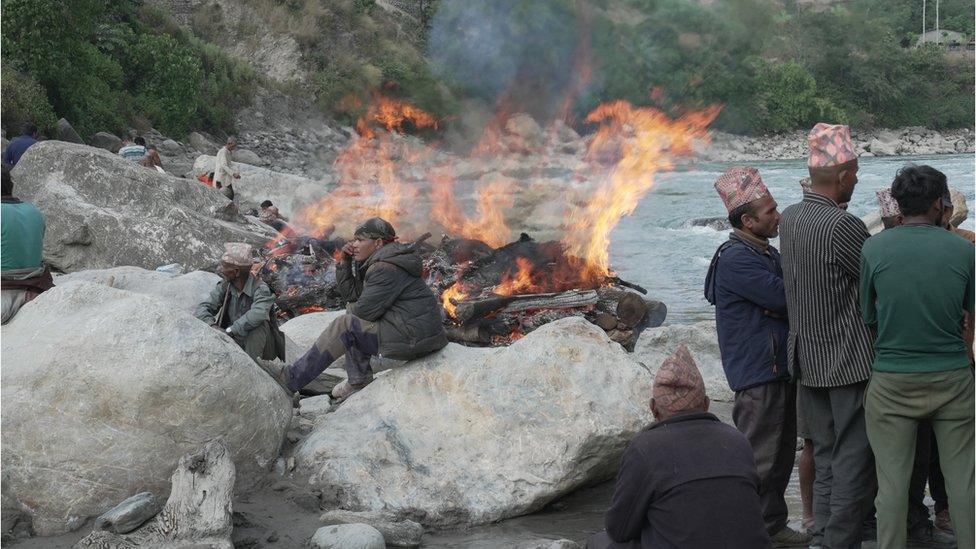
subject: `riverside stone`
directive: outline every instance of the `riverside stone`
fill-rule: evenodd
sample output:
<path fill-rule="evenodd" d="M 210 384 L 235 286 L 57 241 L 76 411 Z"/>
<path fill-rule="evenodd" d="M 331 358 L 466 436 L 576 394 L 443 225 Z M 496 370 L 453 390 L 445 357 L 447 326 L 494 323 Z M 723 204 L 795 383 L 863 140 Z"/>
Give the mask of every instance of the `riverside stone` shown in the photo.
<path fill-rule="evenodd" d="M 614 475 L 621 455 L 633 434 L 651 422 L 649 407 L 652 379 L 648 369 L 637 363 L 600 329 L 581 318 L 570 317 L 547 324 L 506 348 L 470 348 L 452 344 L 438 352 L 382 375 L 325 417 L 295 451 L 297 470 L 309 476 L 310 485 L 322 491 L 324 502 L 344 509 L 391 512 L 426 525 L 480 524 L 536 511 L 563 494 Z"/>
<path fill-rule="evenodd" d="M 73 529 L 134 493 L 148 490 L 165 498 L 170 492 L 169 476 L 180 456 L 218 437 L 225 439 L 238 472 L 238 487 L 247 489 L 270 468 L 277 455 L 292 413 L 291 399 L 227 336 L 153 298 L 80 280 L 53 288 L 26 305 L 0 332 L 3 360 L 0 381 L 4 484 L 4 504 L 28 513 L 38 535 L 53 535 Z"/>
<path fill-rule="evenodd" d="M 259 247 L 274 235 L 274 231 L 262 224 L 248 221 L 233 211 L 233 204 L 217 191 L 198 182 L 174 177 L 149 170 L 102 149 L 55 141 L 43 141 L 29 148 L 12 173 L 19 198 L 36 203 L 46 218 L 44 259 L 58 270 L 71 271 L 129 265 L 152 269 L 160 265 L 178 262 L 191 269 L 214 267 L 223 251 L 223 242 L 247 242 Z"/>
<path fill-rule="evenodd" d="M 57 276 L 54 281 L 59 285 L 77 281 L 84 281 L 102 284 L 116 288 L 154 297 L 172 308 L 192 315 L 198 304 L 207 298 L 214 287 L 221 279 L 214 273 L 203 271 L 195 271 L 182 275 L 142 269 L 138 267 L 124 266 L 110 269 L 88 270 Z"/>
<path fill-rule="evenodd" d="M 419 523 L 409 520 L 402 519 L 394 514 L 385 512 L 360 512 L 340 510 L 334 510 L 323 513 L 320 518 L 321 522 L 326 525 L 345 524 L 366 524 L 373 527 L 381 533 L 387 546 L 402 547 L 419 547 L 425 530 Z"/>
<path fill-rule="evenodd" d="M 377 529 L 365 524 L 338 524 L 340 525 L 323 526 L 316 531 L 310 542 L 311 546 L 318 549 L 385 549 L 386 545 L 383 536 Z"/>
<path fill-rule="evenodd" d="M 642 332 L 634 349 L 634 357 L 648 368 L 655 374 L 665 358 L 673 354 L 679 345 L 683 344 L 687 346 L 700 370 L 705 383 L 706 391 L 711 400 L 731 401 L 734 395 L 729 387 L 723 370 L 714 321 L 703 321 L 694 324 L 686 325 L 671 325 L 647 329 Z"/>
<path fill-rule="evenodd" d="M 113 153 L 117 153 L 121 147 L 122 142 L 120 138 L 108 132 L 99 132 L 89 137 L 89 142 L 93 147 L 101 148 Z"/>
<path fill-rule="evenodd" d="M 78 144 L 86 144 L 80 136 L 74 129 L 70 123 L 64 118 L 60 118 L 57 123 L 58 140 Z"/>

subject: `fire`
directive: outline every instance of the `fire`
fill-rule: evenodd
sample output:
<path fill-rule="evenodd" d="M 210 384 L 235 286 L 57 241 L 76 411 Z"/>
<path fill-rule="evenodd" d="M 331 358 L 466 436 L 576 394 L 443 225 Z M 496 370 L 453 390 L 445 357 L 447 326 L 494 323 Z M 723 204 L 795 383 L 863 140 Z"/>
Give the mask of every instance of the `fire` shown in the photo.
<path fill-rule="evenodd" d="M 298 308 L 298 314 L 301 315 L 317 312 L 322 312 L 326 310 L 325 308 L 317 305 L 313 305 L 309 306 Z"/>
<path fill-rule="evenodd" d="M 443 307 L 447 314 L 452 318 L 456 318 L 456 307 L 451 300 L 461 301 L 468 296 L 461 290 L 459 282 L 454 284 L 442 293 L 441 298 Z"/>
<path fill-rule="evenodd" d="M 431 194 L 433 201 L 432 220 L 441 224 L 448 233 L 463 238 L 480 240 L 493 247 L 500 247 L 511 240 L 511 232 L 505 221 L 505 213 L 513 204 L 513 197 L 508 182 L 500 180 L 492 182 L 479 188 L 476 194 L 476 203 L 477 217 L 471 218 L 464 215 L 454 193 L 454 180 L 445 170 L 432 175 L 431 180 L 432 185 Z"/>
<path fill-rule="evenodd" d="M 532 263 L 529 259 L 522 257 L 516 258 L 517 270 L 515 273 L 509 272 L 493 290 L 494 294 L 505 296 L 533 293 L 539 293 L 538 288 L 533 281 L 533 267 Z"/>

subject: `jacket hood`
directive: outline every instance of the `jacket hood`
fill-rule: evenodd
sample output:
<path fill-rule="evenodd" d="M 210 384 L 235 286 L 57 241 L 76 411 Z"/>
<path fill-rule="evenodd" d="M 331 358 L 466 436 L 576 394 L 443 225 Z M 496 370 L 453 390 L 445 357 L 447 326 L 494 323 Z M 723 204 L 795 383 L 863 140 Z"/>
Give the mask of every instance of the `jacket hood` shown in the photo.
<path fill-rule="evenodd" d="M 403 244 L 394 242 L 383 246 L 373 253 L 363 264 L 363 272 L 375 263 L 380 262 L 389 263 L 401 268 L 411 275 L 417 277 L 421 276 L 423 267 L 421 258 L 416 254 L 414 250 Z"/>

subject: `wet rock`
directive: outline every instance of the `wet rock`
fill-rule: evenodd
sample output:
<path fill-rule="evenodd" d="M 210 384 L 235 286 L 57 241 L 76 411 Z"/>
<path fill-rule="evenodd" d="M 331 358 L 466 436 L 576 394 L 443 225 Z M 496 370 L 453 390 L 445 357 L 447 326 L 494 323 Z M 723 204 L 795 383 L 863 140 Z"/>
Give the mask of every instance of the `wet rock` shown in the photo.
<path fill-rule="evenodd" d="M 215 213 L 230 202 L 218 192 L 197 182 L 173 177 L 150 170 L 101 149 L 55 141 L 43 141 L 29 148 L 12 173 L 19 198 L 36 203 L 46 217 L 45 260 L 61 271 L 71 271 L 129 265 L 152 269 L 160 265 L 178 262 L 190 269 L 213 267 L 223 252 L 223 243 L 237 241 L 263 245 L 275 232 L 268 227 L 239 217 L 234 222 L 215 218 Z"/>
<path fill-rule="evenodd" d="M 731 230 L 731 225 L 727 217 L 708 217 L 704 218 L 695 218 L 687 221 L 685 225 L 692 227 L 706 227 L 718 231 Z"/>
<path fill-rule="evenodd" d="M 343 524 L 321 527 L 315 533 L 310 542 L 310 546 L 319 549 L 382 549 L 386 547 L 382 534 L 374 528 L 365 524 Z"/>
<path fill-rule="evenodd" d="M 122 142 L 120 138 L 108 132 L 99 132 L 89 137 L 89 144 L 94 147 L 101 148 L 113 153 L 117 153 L 121 147 Z"/>
<path fill-rule="evenodd" d="M 614 475 L 621 454 L 632 435 L 651 421 L 647 403 L 652 377 L 599 328 L 576 316 L 547 324 L 506 348 L 482 349 L 449 344 L 445 349 L 382 375 L 319 422 L 314 431 L 295 450 L 298 471 L 309 476 L 310 485 L 321 488 L 327 504 L 349 510 L 386 510 L 427 525 L 479 524 L 534 512 L 562 494 Z"/>
<path fill-rule="evenodd" d="M 146 490 L 165 497 L 170 491 L 169 477 L 179 456 L 221 436 L 232 450 L 240 488 L 247 489 L 272 466 L 293 411 L 290 398 L 229 337 L 155 299 L 135 293 L 82 281 L 54 287 L 26 305 L 0 334 L 4 364 L 0 372 L 4 489 L 5 498 L 28 510 L 39 535 L 61 534 L 134 493 Z M 43 433 L 44 444 L 38 447 L 38 433 Z"/>
<path fill-rule="evenodd" d="M 419 547 L 425 530 L 419 523 L 397 517 L 395 514 L 383 512 L 360 512 L 340 510 L 334 510 L 323 513 L 320 518 L 321 522 L 325 525 L 348 524 L 366 524 L 373 527 L 381 533 L 387 546 L 402 547 Z"/>
<path fill-rule="evenodd" d="M 133 531 L 158 513 L 162 506 L 151 492 L 141 492 L 123 501 L 113 508 L 95 519 L 94 530 L 103 530 L 118 534 L 123 534 Z"/>
<path fill-rule="evenodd" d="M 82 144 L 86 144 L 80 136 L 74 129 L 70 123 L 64 118 L 60 118 L 57 123 L 57 130 L 58 140 L 71 143 Z"/>
<path fill-rule="evenodd" d="M 207 298 L 210 292 L 221 280 L 218 275 L 204 271 L 195 271 L 181 275 L 143 269 L 129 266 L 109 269 L 80 271 L 56 277 L 55 282 L 59 285 L 74 281 L 84 281 L 102 284 L 116 288 L 154 297 L 173 309 L 192 315 L 198 304 Z"/>
<path fill-rule="evenodd" d="M 694 324 L 686 325 L 671 325 L 647 329 L 642 332 L 634 350 L 634 358 L 646 366 L 654 374 L 667 356 L 671 356 L 680 344 L 686 345 L 694 358 L 702 374 L 708 395 L 712 400 L 731 401 L 734 395 L 728 385 L 722 365 L 714 321 L 705 321 Z"/>

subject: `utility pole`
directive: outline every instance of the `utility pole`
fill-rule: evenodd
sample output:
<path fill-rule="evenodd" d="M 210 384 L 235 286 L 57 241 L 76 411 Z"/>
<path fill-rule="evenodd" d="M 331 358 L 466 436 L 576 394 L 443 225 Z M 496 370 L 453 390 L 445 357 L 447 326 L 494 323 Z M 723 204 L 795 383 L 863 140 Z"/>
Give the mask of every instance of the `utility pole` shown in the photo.
<path fill-rule="evenodd" d="M 936 24 L 935 28 L 936 32 L 936 43 L 939 44 L 941 40 L 939 29 L 940 24 L 939 17 L 939 0 L 936 0 Z"/>
<path fill-rule="evenodd" d="M 921 36 L 920 43 L 924 42 L 925 27 L 926 19 L 926 0 L 923 0 L 922 23 L 922 31 Z"/>

